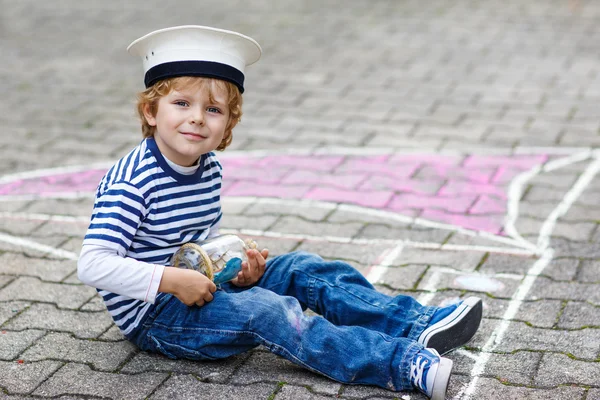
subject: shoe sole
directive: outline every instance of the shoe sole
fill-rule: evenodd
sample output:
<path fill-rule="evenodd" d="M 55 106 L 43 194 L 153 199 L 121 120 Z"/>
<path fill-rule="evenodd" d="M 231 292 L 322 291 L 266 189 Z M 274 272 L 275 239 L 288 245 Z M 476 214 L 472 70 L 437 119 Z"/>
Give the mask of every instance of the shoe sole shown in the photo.
<path fill-rule="evenodd" d="M 453 361 L 449 359 L 445 358 L 440 358 L 440 364 L 438 368 L 435 381 L 432 389 L 431 400 L 444 400 L 446 397 L 446 393 L 453 365 Z"/>
<path fill-rule="evenodd" d="M 427 348 L 434 348 L 442 355 L 447 353 L 454 349 L 467 343 L 475 334 L 480 324 L 482 316 L 482 300 L 476 297 L 469 297 L 462 302 L 460 306 L 444 319 L 426 329 L 419 338 L 418 342 Z"/>

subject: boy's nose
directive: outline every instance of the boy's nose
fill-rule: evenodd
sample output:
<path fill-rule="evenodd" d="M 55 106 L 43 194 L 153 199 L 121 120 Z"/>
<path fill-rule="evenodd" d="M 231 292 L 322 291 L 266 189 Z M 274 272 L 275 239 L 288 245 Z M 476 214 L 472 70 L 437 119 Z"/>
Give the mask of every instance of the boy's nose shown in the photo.
<path fill-rule="evenodd" d="M 190 119 L 190 123 L 192 124 L 203 125 L 204 123 L 204 115 L 202 111 L 200 110 L 195 110 L 191 115 Z"/>

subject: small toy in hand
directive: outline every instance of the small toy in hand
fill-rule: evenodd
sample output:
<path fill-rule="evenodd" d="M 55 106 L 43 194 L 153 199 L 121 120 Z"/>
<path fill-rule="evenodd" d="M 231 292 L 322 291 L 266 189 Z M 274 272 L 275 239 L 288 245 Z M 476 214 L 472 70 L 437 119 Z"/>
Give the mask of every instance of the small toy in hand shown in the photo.
<path fill-rule="evenodd" d="M 251 238 L 244 241 L 236 235 L 230 234 L 215 237 L 201 242 L 193 243 L 188 243 L 182 246 L 172 257 L 172 265 L 176 267 L 195 270 L 200 272 L 205 275 L 216 284 L 224 283 L 235 279 L 242 268 L 241 266 L 243 261 L 247 261 L 246 251 L 250 249 L 256 249 L 257 245 Z"/>

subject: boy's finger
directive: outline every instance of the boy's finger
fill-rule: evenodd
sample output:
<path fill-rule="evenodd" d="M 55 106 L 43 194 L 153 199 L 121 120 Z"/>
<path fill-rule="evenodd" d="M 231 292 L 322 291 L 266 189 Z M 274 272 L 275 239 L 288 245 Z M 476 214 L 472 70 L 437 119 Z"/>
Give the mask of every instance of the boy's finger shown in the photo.
<path fill-rule="evenodd" d="M 261 252 L 261 254 L 265 260 L 267 259 L 269 254 L 269 250 L 267 249 L 263 249 Z"/>

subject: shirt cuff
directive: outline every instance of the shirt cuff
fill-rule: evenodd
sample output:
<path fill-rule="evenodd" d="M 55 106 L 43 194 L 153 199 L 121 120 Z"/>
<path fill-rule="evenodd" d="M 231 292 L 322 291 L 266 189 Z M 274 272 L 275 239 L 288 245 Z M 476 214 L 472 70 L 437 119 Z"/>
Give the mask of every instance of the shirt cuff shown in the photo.
<path fill-rule="evenodd" d="M 159 286 L 163 275 L 165 266 L 161 265 L 154 265 L 154 270 L 152 274 L 150 284 L 147 291 L 144 301 L 154 304 L 158 291 Z"/>

